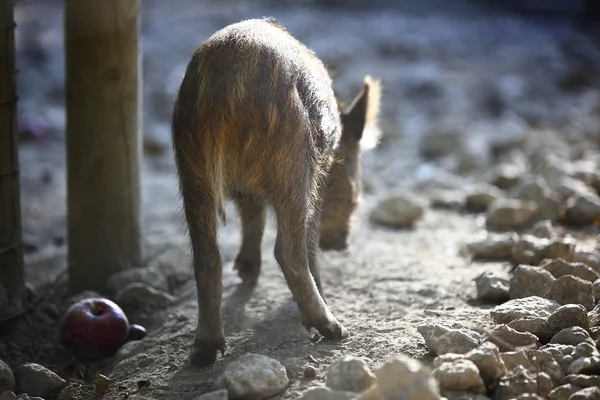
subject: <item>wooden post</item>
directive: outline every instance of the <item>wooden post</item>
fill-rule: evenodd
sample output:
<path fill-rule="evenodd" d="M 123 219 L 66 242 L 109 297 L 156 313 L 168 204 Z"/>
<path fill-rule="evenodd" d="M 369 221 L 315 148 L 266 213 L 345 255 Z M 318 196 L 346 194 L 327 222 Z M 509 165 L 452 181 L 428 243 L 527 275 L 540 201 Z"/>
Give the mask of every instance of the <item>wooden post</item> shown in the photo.
<path fill-rule="evenodd" d="M 140 26 L 139 17 L 140 0 L 65 0 L 66 112 L 68 207 L 68 268 L 71 290 L 103 290 L 110 274 L 141 264 L 142 255 L 141 216 L 141 173 L 142 151 L 141 129 L 142 83 L 140 47 L 138 43 Z"/>
<path fill-rule="evenodd" d="M 13 8 L 13 0 L 0 0 L 0 316 L 12 312 L 21 307 L 25 292 L 23 257 L 21 243 L 21 218 L 18 152 L 16 132 L 16 105 L 17 101 L 16 84 L 15 48 Z"/>

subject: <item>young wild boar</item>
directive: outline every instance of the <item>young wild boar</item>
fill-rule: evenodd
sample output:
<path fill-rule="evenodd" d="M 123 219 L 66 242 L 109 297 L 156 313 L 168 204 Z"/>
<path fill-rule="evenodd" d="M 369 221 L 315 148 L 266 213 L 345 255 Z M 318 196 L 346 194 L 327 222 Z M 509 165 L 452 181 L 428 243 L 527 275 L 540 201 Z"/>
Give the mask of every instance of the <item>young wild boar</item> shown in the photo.
<path fill-rule="evenodd" d="M 370 140 L 378 134 L 376 123 L 379 103 L 379 83 L 367 77 L 363 89 L 346 111 L 340 113 L 327 70 L 314 53 L 294 38 L 273 19 L 254 19 L 236 23 L 216 32 L 196 49 L 186 71 L 174 105 L 172 120 L 172 137 L 185 216 L 191 241 L 198 298 L 199 318 L 192 355 L 192 365 L 203 366 L 214 364 L 218 351 L 224 354 L 225 342 L 220 314 L 222 294 L 222 266 L 217 241 L 217 227 L 219 220 L 225 221 L 224 201 L 228 198 L 234 199 L 242 220 L 242 243 L 234 265 L 244 282 L 256 283 L 261 267 L 261 242 L 265 225 L 265 206 L 272 206 L 277 216 L 277 235 L 274 253 L 301 314 L 304 326 L 309 330 L 313 327 L 327 339 L 342 339 L 348 332 L 331 313 L 323 298 L 317 256 L 318 248 L 342 250 L 346 247 L 351 215 L 357 204 L 361 190 L 360 152 L 371 129 Z"/>

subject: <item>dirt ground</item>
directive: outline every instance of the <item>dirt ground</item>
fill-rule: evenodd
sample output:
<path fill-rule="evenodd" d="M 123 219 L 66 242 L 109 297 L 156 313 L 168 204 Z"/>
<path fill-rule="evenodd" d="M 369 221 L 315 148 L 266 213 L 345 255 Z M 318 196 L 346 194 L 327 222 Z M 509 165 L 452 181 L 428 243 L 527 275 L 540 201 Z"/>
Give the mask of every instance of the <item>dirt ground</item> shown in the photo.
<path fill-rule="evenodd" d="M 278 399 L 293 399 L 315 384 L 322 384 L 327 366 L 344 353 L 364 357 L 372 368 L 394 354 L 406 354 L 430 364 L 431 358 L 416 326 L 431 320 L 455 320 L 477 330 L 489 326 L 488 306 L 476 302 L 473 279 L 484 270 L 509 271 L 508 263 L 474 263 L 460 251 L 463 245 L 483 232 L 482 216 L 429 208 L 414 229 L 392 230 L 370 224 L 367 217 L 377 203 L 395 193 L 410 190 L 430 200 L 437 189 L 463 193 L 493 165 L 486 152 L 491 142 L 503 140 L 502 133 L 477 131 L 480 122 L 499 127 L 505 114 L 496 115 L 487 101 L 490 91 L 496 93 L 501 111 L 512 110 L 530 125 L 559 127 L 565 135 L 586 123 L 595 82 L 573 87 L 564 83 L 573 70 L 597 61 L 578 61 L 591 43 L 574 33 L 568 21 L 533 21 L 458 1 L 447 9 L 425 1 L 422 7 L 346 11 L 306 7 L 276 7 L 267 3 L 230 1 L 209 7 L 208 2 L 178 1 L 175 8 L 157 0 L 143 1 L 144 66 L 144 137 L 163 150 L 157 154 L 146 153 L 142 178 L 146 265 L 158 266 L 171 280 L 175 304 L 158 312 L 132 312 L 130 321 L 144 324 L 150 333 L 143 341 L 127 343 L 115 357 L 98 364 L 79 368 L 100 369 L 114 381 L 103 399 L 121 399 L 127 392 L 130 399 L 193 399 L 211 390 L 215 379 L 231 361 L 248 352 L 265 354 L 285 363 L 294 376 L 288 389 Z M 197 317 L 196 292 L 189 264 L 189 248 L 180 212 L 175 171 L 169 146 L 168 118 L 172 99 L 192 49 L 215 30 L 238 19 L 273 14 L 331 66 L 341 96 L 349 99 L 367 73 L 383 78 L 384 88 L 382 123 L 386 135 L 380 147 L 364 156 L 366 194 L 355 218 L 348 251 L 321 254 L 323 283 L 331 310 L 351 333 L 342 343 L 314 342 L 300 323 L 300 316 L 273 256 L 275 225 L 271 214 L 263 243 L 263 269 L 256 289 L 244 288 L 231 266 L 239 244 L 239 219 L 230 203 L 227 224 L 219 233 L 224 266 L 223 318 L 228 351 L 213 367 L 200 370 L 188 365 Z M 63 111 L 60 90 L 63 81 L 60 7 L 55 3 L 24 1 L 17 16 L 21 19 L 21 115 L 41 117 L 49 132 L 42 141 L 24 143 L 20 146 L 24 239 L 29 250 L 26 257 L 28 283 L 37 297 L 46 292 L 66 266 L 66 196 Z M 72 364 L 56 346 L 56 328 L 65 304 L 64 282 L 34 313 L 4 329 L 0 357 L 14 367 L 29 360 L 56 366 L 63 374 Z M 473 138 L 471 148 L 449 147 L 444 158 L 426 162 L 418 153 L 423 134 L 445 128 Z M 303 366 L 311 355 L 319 363 L 316 379 L 301 378 Z M 36 42 L 47 60 L 34 62 L 26 44 Z M 35 42 L 23 39 L 37 21 L 41 34 Z M 79 399 L 93 398 L 88 385 L 73 393 Z M 466 158 L 473 159 L 474 167 L 466 172 L 455 166 Z M 138 389 L 139 380 L 151 383 Z M 56 18 L 40 18 L 44 12 Z"/>

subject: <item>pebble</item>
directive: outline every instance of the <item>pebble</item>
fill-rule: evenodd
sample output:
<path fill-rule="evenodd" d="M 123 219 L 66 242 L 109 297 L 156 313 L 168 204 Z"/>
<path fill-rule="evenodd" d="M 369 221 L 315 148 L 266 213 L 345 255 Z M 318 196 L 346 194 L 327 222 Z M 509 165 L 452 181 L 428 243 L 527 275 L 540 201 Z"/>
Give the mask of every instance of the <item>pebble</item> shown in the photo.
<path fill-rule="evenodd" d="M 378 368 L 374 371 L 378 384 L 374 386 L 362 394 L 358 399 L 363 400 L 393 400 L 401 398 L 403 400 L 441 400 L 439 388 L 439 384 L 433 376 L 432 371 L 420 362 L 403 355 L 397 355 L 387 360 Z"/>
<path fill-rule="evenodd" d="M 588 310 L 592 310 L 595 303 L 592 291 L 592 284 L 588 281 L 584 281 L 583 279 L 570 275 L 564 275 L 553 281 L 550 287 L 543 297 L 550 300 L 553 300 L 562 305 L 569 304 L 581 304 Z"/>
<path fill-rule="evenodd" d="M 326 385 L 332 389 L 338 391 L 362 392 L 371 386 L 376 380 L 375 376 L 371 371 L 364 360 L 361 358 L 349 355 L 345 355 L 335 361 L 329 368 L 326 380 Z"/>
<path fill-rule="evenodd" d="M 539 265 L 543 258 L 543 251 L 548 247 L 551 242 L 549 239 L 541 238 L 527 234 L 521 236 L 513 251 L 513 259 L 515 263 L 527 265 Z"/>
<path fill-rule="evenodd" d="M 485 237 L 479 240 L 467 244 L 467 250 L 472 254 L 474 259 L 495 260 L 511 260 L 513 256 L 513 252 L 519 240 L 519 236 L 513 232 L 507 233 L 487 233 Z"/>
<path fill-rule="evenodd" d="M 590 387 L 588 388 L 582 389 L 575 393 L 571 395 L 568 399 L 569 400 L 600 400 L 600 388 L 598 387 Z"/>
<path fill-rule="evenodd" d="M 547 343 L 555 333 L 547 324 L 546 319 L 542 318 L 521 318 L 511 321 L 507 326 L 519 332 L 528 332 L 536 336 L 543 343 Z"/>
<path fill-rule="evenodd" d="M 581 388 L 570 384 L 566 384 L 555 388 L 550 392 L 548 396 L 548 400 L 564 400 L 569 398 L 573 394 L 580 390 Z"/>
<path fill-rule="evenodd" d="M 451 400 L 490 400 L 490 398 L 484 395 L 478 394 L 462 391 L 458 391 L 442 390 L 442 394 L 446 399 Z"/>
<path fill-rule="evenodd" d="M 496 304 L 503 303 L 509 299 L 509 280 L 500 276 L 496 273 L 491 271 L 486 271 L 475 278 L 477 297 L 479 300 Z"/>
<path fill-rule="evenodd" d="M 553 388 L 553 384 L 551 378 L 544 372 L 537 374 L 530 373 L 524 368 L 518 367 L 511 372 L 511 373 L 500 379 L 495 393 L 494 400 L 508 400 L 513 399 L 524 393 L 538 393 L 543 396 L 547 396 Z"/>
<path fill-rule="evenodd" d="M 573 261 L 577 262 L 581 262 L 585 264 L 600 274 L 600 255 L 594 252 L 579 251 L 575 251 L 574 255 L 574 259 Z"/>
<path fill-rule="evenodd" d="M 529 297 L 511 300 L 501 305 L 494 307 L 490 312 L 492 319 L 498 324 L 507 324 L 514 320 L 525 317 L 531 317 L 548 318 L 560 305 L 558 302 L 537 296 L 531 296 Z"/>
<path fill-rule="evenodd" d="M 568 262 L 561 258 L 550 260 L 546 260 L 539 266 L 552 274 L 556 278 L 566 275 L 572 275 L 587 281 L 592 282 L 600 279 L 600 274 L 585 264 L 580 262 Z"/>
<path fill-rule="evenodd" d="M 169 294 L 156 289 L 146 284 L 134 282 L 127 285 L 120 290 L 115 296 L 115 301 L 119 304 L 126 306 L 138 308 L 155 307 L 166 307 L 174 302 L 175 298 Z"/>
<path fill-rule="evenodd" d="M 485 385 L 480 375 L 477 367 L 471 360 L 461 359 L 442 363 L 442 364 L 433 370 L 434 377 L 439 381 L 441 390 L 455 390 L 472 392 L 478 394 L 484 394 L 486 390 Z"/>
<path fill-rule="evenodd" d="M 376 224 L 393 228 L 412 228 L 416 222 L 422 218 L 425 212 L 425 206 L 424 202 L 409 193 L 395 196 L 382 201 L 371 211 L 370 218 L 371 222 Z"/>
<path fill-rule="evenodd" d="M 529 332 L 521 332 L 502 324 L 492 327 L 487 333 L 489 341 L 497 345 L 501 352 L 506 351 L 511 351 L 525 349 L 537 349 L 540 345 L 537 337 Z"/>
<path fill-rule="evenodd" d="M 437 367 L 446 362 L 450 362 L 462 359 L 468 360 L 472 362 L 476 365 L 480 375 L 484 382 L 489 385 L 499 378 L 505 375 L 507 370 L 501 357 L 499 349 L 494 343 L 489 342 L 485 342 L 477 348 L 465 354 L 461 354 L 447 353 L 434 359 L 434 366 Z"/>
<path fill-rule="evenodd" d="M 532 221 L 538 210 L 537 204 L 531 201 L 511 199 L 499 199 L 490 205 L 487 210 L 486 227 L 491 230 L 506 231 L 514 231 L 522 229 Z"/>
<path fill-rule="evenodd" d="M 494 169 L 490 174 L 489 183 L 499 188 L 504 190 L 508 190 L 516 186 L 520 181 L 522 177 L 523 173 L 523 169 L 517 166 L 509 164 L 502 164 Z"/>
<path fill-rule="evenodd" d="M 494 186 L 490 186 L 475 191 L 467 195 L 465 201 L 465 208 L 469 211 L 477 213 L 485 212 L 492 203 L 498 199 L 502 198 L 503 194 L 501 190 Z"/>
<path fill-rule="evenodd" d="M 573 261 L 576 247 L 577 243 L 575 239 L 571 237 L 567 236 L 568 237 L 559 238 L 551 240 L 548 246 L 544 249 L 542 254 L 544 258 L 553 259 L 562 258 L 567 261 Z"/>
<path fill-rule="evenodd" d="M 558 218 L 560 207 L 560 202 L 557 197 L 552 192 L 542 177 L 535 177 L 528 181 L 524 182 L 510 192 L 511 196 L 518 199 L 531 201 L 537 204 L 538 209 L 535 218 L 539 220 L 549 220 L 553 221 Z"/>
<path fill-rule="evenodd" d="M 597 279 L 592 285 L 592 293 L 596 303 L 600 302 L 600 279 Z"/>
<path fill-rule="evenodd" d="M 136 268 L 128 269 L 112 275 L 107 282 L 107 288 L 113 293 L 117 293 L 124 289 L 128 285 L 134 283 L 141 283 L 163 292 L 168 292 L 169 288 L 166 276 L 162 272 L 160 268 L 156 266 L 149 266 L 151 267 Z"/>
<path fill-rule="evenodd" d="M 515 352 L 505 352 L 501 353 L 501 357 L 503 360 L 508 371 L 513 371 L 518 368 L 525 368 L 528 372 L 536 374 L 538 371 L 546 373 L 550 377 L 553 382 L 560 383 L 565 375 L 561 365 L 559 365 L 551 354 L 547 352 L 539 350 L 522 350 Z"/>
<path fill-rule="evenodd" d="M 228 392 L 226 389 L 221 389 L 219 390 L 204 394 L 197 398 L 197 400 L 228 400 L 229 397 Z"/>
<path fill-rule="evenodd" d="M 26 393 L 31 396 L 48 397 L 56 395 L 60 392 L 66 383 L 64 379 L 63 379 L 53 372 L 38 364 L 34 363 L 27 363 L 20 366 L 15 369 L 16 389 L 16 393 Z"/>
<path fill-rule="evenodd" d="M 11 369 L 7 364 L 0 360 L 0 393 L 7 391 L 14 391 L 16 383 L 15 382 L 15 378 L 13 373 Z"/>
<path fill-rule="evenodd" d="M 521 265 L 516 268 L 510 281 L 509 296 L 512 299 L 524 298 L 532 296 L 543 296 L 549 289 L 552 283 L 555 279 L 551 273 L 538 267 L 525 265 Z"/>
<path fill-rule="evenodd" d="M 593 345 L 593 342 L 588 332 L 584 329 L 578 326 L 572 326 L 561 330 L 555 335 L 551 339 L 550 343 L 555 344 L 561 344 L 575 346 L 579 345 L 580 343 L 587 342 Z"/>
<path fill-rule="evenodd" d="M 303 400 L 347 400 L 354 399 L 357 393 L 349 392 L 344 392 L 336 391 L 327 387 L 316 387 L 308 390 L 300 399 Z"/>
<path fill-rule="evenodd" d="M 247 353 L 229 364 L 224 371 L 215 382 L 215 389 L 227 389 L 230 399 L 264 399 L 273 396 L 282 392 L 286 389 L 289 383 L 285 367 L 279 361 L 263 355 L 251 353 Z"/>
<path fill-rule="evenodd" d="M 481 334 L 465 328 L 460 324 L 456 324 L 448 321 L 446 322 L 434 323 L 417 326 L 417 329 L 424 339 L 427 346 L 433 355 L 439 355 L 447 353 L 454 353 L 463 354 L 478 347 L 482 340 Z"/>
<path fill-rule="evenodd" d="M 581 304 L 568 304 L 558 308 L 546 321 L 546 324 L 551 331 L 555 334 L 563 329 L 575 326 L 580 327 L 587 331 L 590 329 L 589 321 L 586 309 Z"/>
<path fill-rule="evenodd" d="M 531 229 L 530 234 L 536 237 L 541 238 L 550 239 L 554 239 L 558 236 L 552 224 L 552 221 L 548 220 L 541 220 L 536 223 Z"/>
<path fill-rule="evenodd" d="M 567 199 L 564 211 L 564 223 L 571 225 L 584 225 L 593 223 L 600 218 L 600 200 L 598 196 L 590 195 L 579 195 Z"/>
<path fill-rule="evenodd" d="M 597 327 L 595 326 L 600 326 L 600 303 L 598 303 L 588 314 L 589 324 L 590 322 L 590 328 Z"/>

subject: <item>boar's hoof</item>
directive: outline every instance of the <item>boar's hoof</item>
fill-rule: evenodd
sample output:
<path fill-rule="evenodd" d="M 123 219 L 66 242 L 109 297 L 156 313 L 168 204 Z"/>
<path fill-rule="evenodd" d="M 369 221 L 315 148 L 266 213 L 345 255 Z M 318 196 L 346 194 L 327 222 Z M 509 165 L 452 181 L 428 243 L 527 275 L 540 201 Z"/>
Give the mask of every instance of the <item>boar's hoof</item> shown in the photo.
<path fill-rule="evenodd" d="M 326 339 L 331 340 L 342 340 L 348 336 L 348 330 L 342 325 L 338 321 L 334 320 L 335 321 L 327 321 L 316 323 L 312 323 L 304 322 L 303 324 L 308 331 L 313 327 Z"/>
<path fill-rule="evenodd" d="M 191 364 L 196 367 L 205 367 L 213 365 L 215 363 L 217 356 L 217 352 L 221 352 L 222 357 L 225 351 L 225 339 L 222 337 L 216 340 L 195 339 L 191 359 Z"/>
<path fill-rule="evenodd" d="M 237 258 L 234 265 L 234 269 L 237 270 L 238 276 L 242 279 L 243 283 L 248 284 L 254 284 L 257 282 L 260 272 L 261 266 L 261 262 L 245 260 L 240 258 Z"/>

